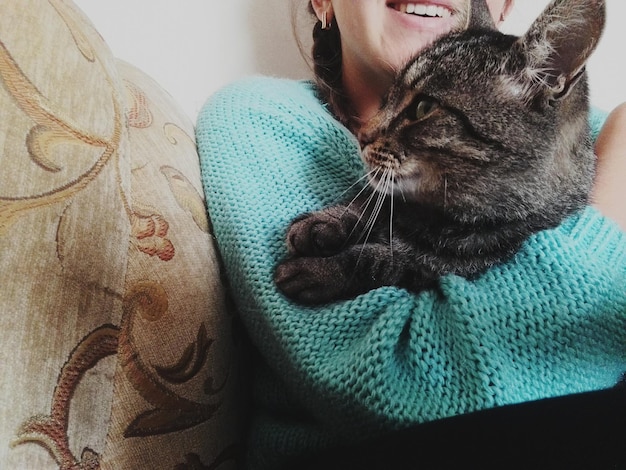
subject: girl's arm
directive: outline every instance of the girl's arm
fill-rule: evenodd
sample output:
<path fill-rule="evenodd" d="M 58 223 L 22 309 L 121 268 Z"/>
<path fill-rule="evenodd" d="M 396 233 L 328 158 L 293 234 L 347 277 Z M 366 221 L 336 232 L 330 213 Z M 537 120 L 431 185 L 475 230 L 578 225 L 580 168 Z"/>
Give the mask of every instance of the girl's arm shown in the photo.
<path fill-rule="evenodd" d="M 285 231 L 292 219 L 302 213 L 337 202 L 362 173 L 356 140 L 335 122 L 308 87 L 289 81 L 253 78 L 215 94 L 198 118 L 197 135 L 208 207 L 238 312 L 264 363 L 256 369 L 255 396 L 258 410 L 248 445 L 277 469 L 281 458 L 355 437 L 364 438 L 385 430 L 496 406 L 614 386 L 626 369 L 626 290 L 626 233 L 592 207 L 557 228 L 534 235 L 511 262 L 498 266 L 473 282 L 451 275 L 442 279 L 439 288 L 417 296 L 398 288 L 380 288 L 354 299 L 317 308 L 304 308 L 280 296 L 272 280 L 276 264 L 286 256 Z M 603 132 L 611 135 L 609 121 Z"/>
<path fill-rule="evenodd" d="M 595 148 L 598 160 L 596 183 L 592 198 L 594 206 L 603 214 L 618 223 L 622 230 L 626 231 L 626 106 L 626 102 L 613 110 L 609 115 L 598 137 Z"/>

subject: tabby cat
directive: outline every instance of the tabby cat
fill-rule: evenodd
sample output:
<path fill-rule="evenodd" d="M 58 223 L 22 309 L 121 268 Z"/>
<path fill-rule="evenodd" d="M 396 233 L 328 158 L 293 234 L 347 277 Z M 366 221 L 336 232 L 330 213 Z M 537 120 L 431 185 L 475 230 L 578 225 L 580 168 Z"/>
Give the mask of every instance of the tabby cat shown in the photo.
<path fill-rule="evenodd" d="M 585 64 L 604 28 L 605 10 L 604 0 L 553 0 L 521 38 L 496 31 L 484 0 L 473 0 L 467 29 L 443 37 L 408 63 L 395 82 L 376 117 L 358 135 L 369 180 L 368 189 L 349 202 L 301 216 L 288 229 L 287 240 L 290 256 L 276 268 L 275 281 L 280 291 L 293 300 L 308 304 L 320 304 L 352 297 L 381 286 L 394 285 L 416 292 L 435 287 L 438 279 L 449 272 L 472 279 L 494 265 L 510 258 L 532 233 L 554 227 L 587 204 L 596 164 L 588 127 L 589 108 Z"/>

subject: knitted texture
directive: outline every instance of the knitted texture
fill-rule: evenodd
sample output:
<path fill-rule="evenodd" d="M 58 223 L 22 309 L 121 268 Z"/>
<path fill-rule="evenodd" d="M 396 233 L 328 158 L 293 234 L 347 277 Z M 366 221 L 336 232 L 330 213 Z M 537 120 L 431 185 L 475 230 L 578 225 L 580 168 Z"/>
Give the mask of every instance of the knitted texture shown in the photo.
<path fill-rule="evenodd" d="M 360 177 L 363 171 L 354 137 L 331 117 L 308 82 L 255 77 L 234 83 L 212 96 L 198 118 L 197 138 L 209 211 L 239 312 L 260 355 L 255 384 L 256 411 L 249 442 L 250 468 L 277 468 L 283 459 L 340 442 L 347 442 L 408 425 L 496 406 L 611 387 L 626 369 L 626 235 L 591 207 L 554 229 L 532 236 L 515 258 L 471 282 L 453 275 L 442 278 L 440 291 L 415 295 L 394 287 L 379 288 L 352 300 L 317 308 L 301 307 L 279 295 L 271 279 L 277 262 L 286 255 L 285 232 L 290 221 L 299 214 L 338 202 Z M 596 136 L 603 114 L 595 113 L 590 120 Z"/>

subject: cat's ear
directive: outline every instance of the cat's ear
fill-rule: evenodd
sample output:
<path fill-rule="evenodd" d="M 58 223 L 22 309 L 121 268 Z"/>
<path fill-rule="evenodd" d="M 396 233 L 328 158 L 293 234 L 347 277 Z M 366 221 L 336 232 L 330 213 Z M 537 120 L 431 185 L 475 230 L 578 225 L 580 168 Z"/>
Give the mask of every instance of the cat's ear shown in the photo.
<path fill-rule="evenodd" d="M 495 30 L 497 29 L 487 3 L 485 0 L 470 0 L 470 13 L 468 17 L 468 22 L 465 29 L 472 30 Z"/>
<path fill-rule="evenodd" d="M 597 46 L 605 24 L 605 0 L 553 0 L 531 26 L 524 36 L 519 39 L 515 47 L 520 48 L 526 57 L 528 77 L 539 84 L 550 95 L 549 99 L 554 100 L 564 97 L 581 76 L 588 58 Z"/>

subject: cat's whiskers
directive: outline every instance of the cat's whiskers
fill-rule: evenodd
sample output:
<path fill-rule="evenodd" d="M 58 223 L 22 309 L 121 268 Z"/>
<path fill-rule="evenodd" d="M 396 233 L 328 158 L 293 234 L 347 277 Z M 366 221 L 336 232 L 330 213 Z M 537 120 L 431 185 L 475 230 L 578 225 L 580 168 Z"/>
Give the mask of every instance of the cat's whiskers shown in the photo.
<path fill-rule="evenodd" d="M 399 191 L 401 196 L 404 203 L 408 202 L 407 201 L 406 195 L 404 193 L 403 189 L 401 185 L 397 185 L 399 186 L 396 186 Z M 395 184 L 395 173 L 394 175 L 394 186 Z"/>
<path fill-rule="evenodd" d="M 392 266 L 393 264 L 393 229 L 394 207 L 394 193 L 393 189 L 395 185 L 395 172 L 391 170 L 389 172 L 390 176 L 389 180 L 391 185 L 390 198 L 390 205 L 389 228 L 389 239 L 390 251 Z"/>
<path fill-rule="evenodd" d="M 358 199 L 364 192 L 370 188 L 369 183 L 364 185 L 359 191 L 352 199 L 349 203 L 347 203 L 341 216 L 342 217 L 348 212 L 353 204 L 355 204 Z M 370 202 L 374 195 L 373 191 L 368 197 L 364 206 L 363 210 L 360 215 L 356 224 L 355 224 L 348 237 L 348 239 L 351 239 L 355 231 L 360 224 L 366 210 L 370 203 Z M 369 180 L 375 178 L 380 170 L 381 169 L 376 168 L 366 173 L 364 176 L 363 176 L 355 183 L 350 187 L 352 188 L 365 179 Z"/>
<path fill-rule="evenodd" d="M 362 254 L 374 224 L 372 221 L 372 215 L 370 217 L 366 223 L 361 234 L 357 237 L 357 241 L 363 240 L 361 249 L 355 265 L 355 268 L 359 264 Z M 370 194 L 363 205 L 361 213 L 348 238 L 352 238 L 356 229 L 361 226 L 361 222 L 374 198 L 378 192 L 377 189 L 381 181 Z M 369 173 L 369 174 L 373 175 L 372 180 L 376 177 L 381 170 L 378 168 Z M 374 214 L 376 210 L 377 201 L 374 209 L 371 213 Z"/>
<path fill-rule="evenodd" d="M 447 175 L 445 175 L 444 178 L 444 198 L 443 205 L 444 215 L 447 209 L 448 195 L 448 182 Z"/>
<path fill-rule="evenodd" d="M 350 202 L 345 205 L 344 211 L 342 215 L 343 216 L 359 198 L 364 192 L 368 190 L 370 184 L 365 184 L 359 191 L 350 201 Z M 367 177 L 369 179 L 371 175 L 376 176 L 377 170 L 372 170 L 362 177 L 354 184 L 350 187 L 353 187 Z"/>
<path fill-rule="evenodd" d="M 390 195 L 390 201 L 391 217 L 393 217 L 393 193 L 391 190 L 393 186 L 395 177 L 393 169 L 389 168 L 385 168 L 383 175 L 376 189 L 378 196 L 376 205 L 370 219 L 372 226 L 374 225 L 380 214 L 385 202 L 386 195 Z M 392 234 L 392 229 L 391 218 L 390 221 L 390 238 Z"/>
<path fill-rule="evenodd" d="M 374 170 L 366 173 L 357 180 L 352 184 L 338 196 L 337 201 L 341 200 L 342 201 L 346 194 L 350 192 L 354 188 L 361 184 L 365 179 L 366 184 L 362 185 L 359 191 L 355 197 L 351 200 L 349 205 L 353 203 L 368 187 L 367 181 Z"/>
<path fill-rule="evenodd" d="M 367 243 L 368 240 L 382 207 L 384 199 L 384 195 L 385 183 L 387 179 L 388 170 L 384 169 L 381 177 L 378 181 L 364 211 L 366 210 L 374 196 L 376 196 L 374 206 L 366 223 L 361 238 L 362 238 L 366 231 L 367 233 L 362 243 Z M 381 192 L 381 186 L 383 186 L 382 190 Z M 381 170 L 377 170 L 377 172 Z"/>
<path fill-rule="evenodd" d="M 361 226 L 361 222 L 376 193 L 376 187 L 375 190 L 370 193 L 365 202 L 362 206 L 362 210 L 357 221 L 349 235 L 348 239 L 351 239 L 357 227 Z M 370 187 L 366 185 L 361 190 L 350 202 L 346 207 L 344 211 L 344 215 L 348 211 L 351 205 L 356 202 L 357 198 L 359 198 L 364 191 Z M 370 178 L 370 181 L 376 178 L 379 172 L 381 171 L 380 168 L 376 168 L 366 174 L 366 177 Z M 368 225 L 371 221 L 368 221 L 365 227 L 364 231 L 366 230 Z M 363 237 L 363 232 L 358 238 L 359 240 Z"/>
<path fill-rule="evenodd" d="M 384 204 L 385 196 L 386 195 L 393 178 L 393 171 L 389 168 L 384 168 L 382 171 L 382 175 L 378 181 L 374 190 L 368 199 L 361 216 L 364 215 L 375 196 L 376 195 L 374 206 L 359 238 L 362 242 L 361 250 L 358 258 L 356 264 L 357 267 L 366 245 L 375 226 L 376 226 L 376 222 Z M 381 170 L 379 167 L 374 174 L 376 177 Z"/>

